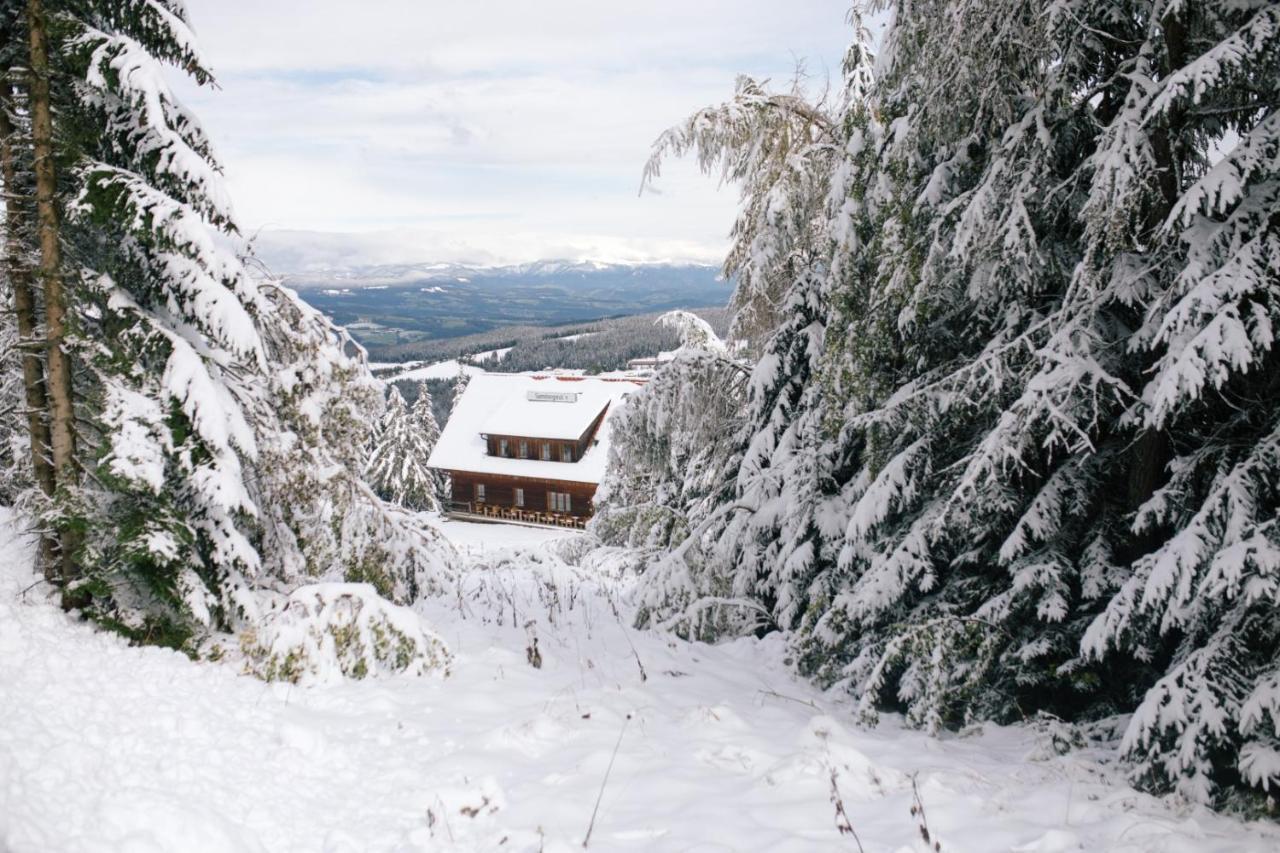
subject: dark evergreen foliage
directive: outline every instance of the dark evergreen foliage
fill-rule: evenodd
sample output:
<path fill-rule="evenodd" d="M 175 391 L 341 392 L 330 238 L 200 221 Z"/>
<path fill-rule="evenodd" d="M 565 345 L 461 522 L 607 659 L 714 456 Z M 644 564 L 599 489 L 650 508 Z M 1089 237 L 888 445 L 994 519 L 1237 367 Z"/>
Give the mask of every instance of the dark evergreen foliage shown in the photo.
<path fill-rule="evenodd" d="M 643 592 L 653 618 L 706 630 L 792 629 L 801 670 L 857 693 L 868 716 L 887 706 L 932 730 L 978 719 L 1017 720 L 1042 709 L 1076 719 L 1134 711 L 1122 747 L 1140 781 L 1210 801 L 1227 785 L 1267 791 L 1280 781 L 1280 510 L 1276 380 L 1280 297 L 1280 7 L 1270 2 L 942 2 L 877 2 L 894 15 L 877 60 L 861 36 L 850 51 L 841 101 L 815 104 L 743 81 L 734 102 L 701 112 L 660 140 L 654 158 L 689 150 L 742 185 L 744 199 L 732 254 L 741 334 L 761 341 L 743 420 L 742 454 L 723 458 L 733 495 L 686 518 L 690 535 L 649 566 Z"/>

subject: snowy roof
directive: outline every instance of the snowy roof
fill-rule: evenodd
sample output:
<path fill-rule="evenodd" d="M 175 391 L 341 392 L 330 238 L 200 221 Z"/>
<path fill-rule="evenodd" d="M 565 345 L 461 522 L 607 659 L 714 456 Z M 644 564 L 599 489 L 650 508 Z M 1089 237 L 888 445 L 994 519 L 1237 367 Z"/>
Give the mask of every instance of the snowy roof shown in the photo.
<path fill-rule="evenodd" d="M 529 376 L 514 393 L 509 393 L 482 423 L 480 431 L 486 434 L 575 441 L 584 435 L 595 420 L 617 395 L 614 383 L 564 377 L 535 377 Z"/>
<path fill-rule="evenodd" d="M 621 399 L 642 384 L 634 381 L 530 374 L 483 374 L 473 376 L 446 424 L 428 463 L 433 468 L 585 483 L 599 483 L 606 469 L 611 422 Z M 606 406 L 610 409 L 593 442 L 577 463 L 489 456 L 483 435 L 492 434 L 568 440 L 577 440 Z"/>

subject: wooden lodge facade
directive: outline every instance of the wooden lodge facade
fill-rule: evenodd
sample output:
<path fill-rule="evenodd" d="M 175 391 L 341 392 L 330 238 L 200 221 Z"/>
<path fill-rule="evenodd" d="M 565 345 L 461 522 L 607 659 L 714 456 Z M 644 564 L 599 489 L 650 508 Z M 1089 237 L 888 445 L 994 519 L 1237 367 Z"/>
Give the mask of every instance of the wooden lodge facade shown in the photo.
<path fill-rule="evenodd" d="M 450 473 L 451 493 L 450 509 L 454 512 L 480 515 L 505 520 L 581 527 L 592 514 L 596 485 L 565 481 L 547 480 L 459 471 Z"/>
<path fill-rule="evenodd" d="M 494 374 L 474 375 L 450 417 L 428 464 L 449 474 L 451 486 L 449 509 L 451 515 L 512 522 L 582 527 L 593 512 L 593 500 L 607 460 L 608 418 L 615 404 L 638 384 L 633 380 Z"/>

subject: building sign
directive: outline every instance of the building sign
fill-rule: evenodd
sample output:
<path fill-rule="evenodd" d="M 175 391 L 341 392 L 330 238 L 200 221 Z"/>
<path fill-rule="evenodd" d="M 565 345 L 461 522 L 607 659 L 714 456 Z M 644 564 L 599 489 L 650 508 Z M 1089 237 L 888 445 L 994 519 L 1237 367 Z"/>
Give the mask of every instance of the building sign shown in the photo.
<path fill-rule="evenodd" d="M 551 402 L 576 403 L 579 395 L 578 392 L 560 392 L 538 391 L 530 390 L 526 392 L 527 400 L 537 402 Z"/>

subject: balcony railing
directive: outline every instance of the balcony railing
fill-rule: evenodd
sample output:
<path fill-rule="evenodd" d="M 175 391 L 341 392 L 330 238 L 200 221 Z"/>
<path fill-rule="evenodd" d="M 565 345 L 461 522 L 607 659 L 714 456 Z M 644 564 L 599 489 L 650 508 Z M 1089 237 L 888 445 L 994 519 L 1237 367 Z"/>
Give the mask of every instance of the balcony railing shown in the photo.
<path fill-rule="evenodd" d="M 482 502 L 464 502 L 454 501 L 449 503 L 449 515 L 455 517 L 470 517 L 482 520 L 512 522 L 545 526 L 584 529 L 588 519 L 570 514 L 501 506 Z"/>

